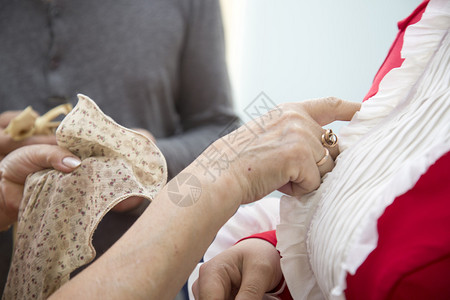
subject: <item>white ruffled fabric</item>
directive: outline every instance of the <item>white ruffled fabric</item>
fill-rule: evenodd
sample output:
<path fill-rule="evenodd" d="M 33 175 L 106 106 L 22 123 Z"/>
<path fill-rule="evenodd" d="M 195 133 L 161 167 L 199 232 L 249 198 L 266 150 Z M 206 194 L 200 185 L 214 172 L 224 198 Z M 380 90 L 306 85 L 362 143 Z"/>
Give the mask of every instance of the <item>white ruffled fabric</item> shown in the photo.
<path fill-rule="evenodd" d="M 408 191 L 435 161 L 450 150 L 450 0 L 431 0 L 421 20 L 414 25 L 408 27 L 405 33 L 402 55 L 405 59 L 401 67 L 390 71 L 380 83 L 379 92 L 362 106 L 349 125 L 340 131 L 340 144 L 341 154 L 337 160 L 335 169 L 325 176 L 322 185 L 318 190 L 299 199 L 284 196 L 280 204 L 281 223 L 277 228 L 278 248 L 282 256 L 281 264 L 287 284 L 294 299 L 345 299 L 346 273 L 354 274 L 377 244 L 377 220 L 396 197 Z"/>

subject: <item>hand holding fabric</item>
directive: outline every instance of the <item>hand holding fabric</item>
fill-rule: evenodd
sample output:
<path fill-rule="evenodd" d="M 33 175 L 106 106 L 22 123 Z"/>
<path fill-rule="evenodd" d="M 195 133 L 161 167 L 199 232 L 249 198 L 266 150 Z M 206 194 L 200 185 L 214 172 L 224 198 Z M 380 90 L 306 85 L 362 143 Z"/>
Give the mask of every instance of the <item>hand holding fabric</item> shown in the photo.
<path fill-rule="evenodd" d="M 324 157 L 324 148 L 320 138 L 325 131 L 321 126 L 336 120 L 349 120 L 361 105 L 332 98 L 313 101 L 285 104 L 251 122 L 213 143 L 190 165 L 161 189 L 147 209 L 128 231 L 105 253 L 95 262 L 55 292 L 53 298 L 75 298 L 94 299 L 99 298 L 121 299 L 125 298 L 146 299 L 150 293 L 156 299 L 173 299 L 222 226 L 234 213 L 241 204 L 252 202 L 285 185 L 284 189 L 291 194 L 303 194 L 318 187 L 321 175 L 333 168 L 332 158 L 320 167 L 316 164 Z M 270 289 L 279 280 L 272 276 L 263 286 Z M 337 155 L 337 151 L 329 151 L 333 155 Z"/>
<path fill-rule="evenodd" d="M 213 171 L 222 167 L 223 171 L 217 177 L 224 182 L 224 186 L 228 186 L 227 193 L 234 187 L 239 204 L 249 203 L 262 198 L 271 192 L 277 189 L 289 195 L 301 196 L 318 188 L 322 176 L 334 167 L 334 159 L 328 159 L 325 164 L 318 167 L 317 162 L 324 158 L 324 146 L 321 141 L 321 137 L 325 130 L 321 127 L 336 120 L 349 121 L 360 107 L 359 103 L 350 102 L 331 97 L 297 103 L 289 103 L 280 105 L 270 112 L 250 122 L 217 141 L 204 152 L 192 165 L 202 168 L 196 172 L 202 174 L 206 177 Z M 338 147 L 328 148 L 332 158 L 336 157 L 339 151 Z M 210 159 L 211 150 L 217 151 L 216 159 Z"/>
<path fill-rule="evenodd" d="M 201 266 L 198 280 L 194 284 L 192 288 L 196 299 L 258 299 L 262 299 L 265 293 L 275 288 L 281 280 L 282 276 L 279 253 L 273 245 L 266 241 L 252 238 L 242 241 L 218 255 Z"/>
<path fill-rule="evenodd" d="M 0 217 L 0 229 L 4 229 L 17 220 L 19 206 L 22 198 L 25 181 L 29 174 L 48 168 L 53 168 L 63 172 L 68 172 L 72 171 L 80 164 L 80 160 L 69 151 L 55 145 L 29 145 L 31 146 L 22 147 L 8 154 L 0 163 Z"/>

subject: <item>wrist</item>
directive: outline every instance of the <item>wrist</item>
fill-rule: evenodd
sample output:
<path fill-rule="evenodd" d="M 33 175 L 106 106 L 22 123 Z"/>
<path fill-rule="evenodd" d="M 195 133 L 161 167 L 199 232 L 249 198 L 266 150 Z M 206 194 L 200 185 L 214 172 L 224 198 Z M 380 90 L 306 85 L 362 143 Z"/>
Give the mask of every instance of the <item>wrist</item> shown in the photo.
<path fill-rule="evenodd" d="M 215 219 L 219 215 L 224 216 L 225 222 L 234 214 L 242 202 L 241 188 L 231 170 L 223 171 L 219 174 L 214 174 L 214 167 L 210 165 L 206 165 L 204 158 L 200 156 L 187 168 L 183 172 L 192 174 L 198 181 L 201 192 L 201 196 L 200 200 L 205 207 Z M 222 222 L 217 219 L 216 221 Z"/>
<path fill-rule="evenodd" d="M 250 189 L 248 181 L 247 171 L 251 172 L 251 165 L 245 166 L 246 162 L 242 157 L 246 149 L 242 145 L 238 144 L 239 139 L 226 136 L 217 140 L 212 144 L 202 153 L 197 158 L 193 164 L 211 183 L 216 184 L 229 195 L 232 193 L 233 199 L 237 201 L 239 205 L 256 199 L 249 199 Z M 233 135 L 239 135 L 237 133 Z"/>

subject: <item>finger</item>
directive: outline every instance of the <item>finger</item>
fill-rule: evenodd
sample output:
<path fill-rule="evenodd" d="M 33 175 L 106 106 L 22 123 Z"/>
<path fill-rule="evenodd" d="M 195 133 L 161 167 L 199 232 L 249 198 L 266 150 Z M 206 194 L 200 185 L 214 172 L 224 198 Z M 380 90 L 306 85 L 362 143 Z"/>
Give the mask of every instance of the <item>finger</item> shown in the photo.
<path fill-rule="evenodd" d="M 263 299 L 263 297 L 266 292 L 266 282 L 257 281 L 259 280 L 259 279 L 257 275 L 261 273 L 255 273 L 251 275 L 249 274 L 244 277 L 248 277 L 245 282 L 242 283 L 241 288 L 235 298 L 237 300 L 258 300 Z"/>
<path fill-rule="evenodd" d="M 4 201 L 3 204 L 3 208 L 2 210 L 4 215 L 9 219 L 8 222 L 9 224 L 14 223 L 17 219 L 19 209 L 21 200 L 23 196 L 24 185 L 22 184 L 11 182 L 5 178 L 1 178 L 1 186 L 0 191 L 1 195 L 0 200 L 2 197 Z"/>
<path fill-rule="evenodd" d="M 312 136 L 304 140 L 309 140 L 309 145 L 305 142 L 298 143 L 297 154 L 294 158 L 296 161 L 290 161 L 288 168 L 292 168 L 291 170 L 287 170 L 288 174 L 292 174 L 288 183 L 278 189 L 279 191 L 292 196 L 301 196 L 310 192 L 318 188 L 321 180 L 321 175 L 317 163 L 323 158 L 324 148 L 316 137 Z M 309 134 L 307 131 L 305 134 Z"/>
<path fill-rule="evenodd" d="M 347 101 L 334 97 L 329 97 L 318 99 L 305 101 L 300 103 L 306 110 L 313 119 L 322 126 L 326 125 L 330 123 L 338 120 L 343 121 L 350 121 L 355 113 L 360 109 L 361 105 L 360 103 Z"/>
<path fill-rule="evenodd" d="M 5 155 L 21 147 L 28 146 L 26 145 L 43 144 L 56 145 L 56 138 L 53 134 L 48 136 L 44 135 L 33 136 L 25 139 L 21 141 L 15 141 L 8 135 L 3 133 L 3 130 L 0 130 L 0 154 Z"/>
<path fill-rule="evenodd" d="M 340 150 L 338 146 L 338 139 L 337 134 L 333 133 L 331 129 L 323 129 L 320 139 L 323 146 L 324 147 L 329 150 L 329 151 L 334 161 L 340 153 Z"/>
<path fill-rule="evenodd" d="M 53 145 L 32 145 L 30 146 L 22 147 L 12 152 L 1 161 L 0 170 L 5 178 L 16 183 L 23 183 L 29 174 L 48 168 L 53 168 L 63 172 L 68 172 L 72 171 L 80 165 L 80 159 L 66 149 Z"/>
<path fill-rule="evenodd" d="M 198 279 L 193 283 L 192 288 L 192 292 L 194 296 L 194 297 L 196 300 L 199 299 L 199 292 Z"/>
<path fill-rule="evenodd" d="M 22 145 L 24 146 L 38 144 L 42 144 L 55 145 L 57 144 L 55 135 L 37 135 L 30 137 L 22 141 Z"/>
<path fill-rule="evenodd" d="M 280 257 L 278 252 L 272 244 L 264 240 L 258 239 L 248 239 L 237 244 L 237 247 L 242 247 L 247 250 L 247 255 L 244 255 L 244 258 L 242 266 L 242 276 L 241 285 L 238 293 L 235 299 L 262 299 L 266 292 L 274 289 L 280 281 L 282 277 L 282 273 L 280 263 Z"/>
<path fill-rule="evenodd" d="M 233 292 L 233 287 L 239 286 L 241 276 L 239 268 L 239 263 L 235 264 L 233 259 L 234 257 L 231 258 L 231 262 L 222 259 L 224 252 L 221 256 L 217 256 L 213 259 L 202 265 L 199 270 L 199 277 L 197 280 L 197 294 L 196 299 L 228 299 Z"/>
<path fill-rule="evenodd" d="M 323 156 L 316 164 L 319 170 L 320 176 L 322 177 L 333 169 L 335 165 L 334 161 L 328 149 L 327 148 L 323 148 L 324 152 Z"/>
<path fill-rule="evenodd" d="M 326 129 L 321 128 L 320 134 L 317 135 L 317 139 L 319 140 L 322 147 L 323 147 L 322 152 L 322 153 L 327 149 L 332 160 L 334 161 L 339 154 L 340 153 L 339 148 L 337 143 L 334 147 L 331 147 L 325 143 L 323 143 L 322 138 L 324 137 L 326 130 Z M 323 172 L 321 172 L 322 177 L 323 176 Z M 316 162 L 319 163 L 319 160 Z"/>
<path fill-rule="evenodd" d="M 13 119 L 21 113 L 23 111 L 6 111 L 0 114 L 0 128 L 6 128 L 12 119 Z"/>
<path fill-rule="evenodd" d="M 273 276 L 266 276 L 269 275 L 274 275 L 270 267 L 265 268 L 266 264 L 254 264 L 249 267 L 244 267 L 243 272 L 242 271 L 243 276 L 240 289 L 238 293 L 235 298 L 237 300 L 258 300 L 263 299 L 264 294 L 268 291 L 272 290 L 276 285 L 275 281 Z"/>
<path fill-rule="evenodd" d="M 307 194 L 315 190 L 319 187 L 320 183 L 320 178 L 318 170 L 316 169 L 315 173 L 317 172 L 318 176 L 314 175 L 314 179 L 318 178 L 314 182 L 309 179 L 305 179 L 305 180 L 299 182 L 291 181 L 284 185 L 278 189 L 279 191 L 288 195 L 293 196 L 299 197 L 303 195 Z"/>
<path fill-rule="evenodd" d="M 37 168 L 49 168 L 51 167 L 57 170 L 64 172 L 70 172 L 77 168 L 81 163 L 80 159 L 68 150 L 55 145 L 30 145 L 28 151 L 33 152 L 30 156 L 30 162 L 35 164 Z"/>
<path fill-rule="evenodd" d="M 328 145 L 324 145 L 322 141 L 322 136 L 325 134 L 326 130 L 320 126 L 315 121 L 311 120 L 313 124 L 309 124 L 309 129 L 313 139 L 317 142 L 312 145 L 312 149 L 314 149 L 315 156 L 316 160 L 316 163 L 320 161 L 324 156 L 324 146 L 328 149 L 330 155 L 331 161 L 328 161 L 319 168 L 320 174 L 322 177 L 326 173 L 332 170 L 334 166 L 334 160 L 339 154 L 339 148 L 336 144 L 334 147 L 329 147 Z"/>

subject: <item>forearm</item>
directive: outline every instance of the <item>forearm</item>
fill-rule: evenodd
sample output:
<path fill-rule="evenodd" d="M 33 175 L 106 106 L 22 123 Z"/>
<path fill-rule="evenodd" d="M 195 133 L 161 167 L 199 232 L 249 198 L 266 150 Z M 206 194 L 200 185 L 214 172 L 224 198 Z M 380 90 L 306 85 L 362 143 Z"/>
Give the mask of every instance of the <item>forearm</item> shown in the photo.
<path fill-rule="evenodd" d="M 158 138 L 156 142 L 157 145 L 164 155 L 166 159 L 168 168 L 169 180 L 185 168 L 197 157 L 212 143 L 218 139 L 227 132 L 226 128 L 231 131 L 238 127 L 238 120 L 235 115 L 223 113 L 202 121 L 204 123 L 208 123 L 208 125 L 204 125 L 193 128 L 179 135 L 163 138 Z M 201 124 L 200 120 L 197 121 Z"/>
<path fill-rule="evenodd" d="M 323 158 L 323 147 L 319 137 L 324 131 L 311 116 L 321 119 L 322 124 L 335 120 L 348 120 L 360 106 L 332 98 L 328 98 L 307 102 L 286 104 L 253 121 L 214 143 L 181 173 L 165 186 L 144 213 L 123 237 L 102 257 L 55 293 L 55 297 L 67 298 L 156 299 L 172 299 L 185 281 L 221 226 L 232 216 L 240 204 L 253 202 L 280 187 L 288 186 L 290 194 L 298 196 L 316 189 L 320 183 L 320 172 L 326 172 L 332 168 L 332 164 L 327 165 L 330 169 L 319 171 L 316 162 Z M 187 198 L 195 201 L 183 202 Z M 332 111 L 331 115 L 322 113 Z"/>
<path fill-rule="evenodd" d="M 192 166 L 183 171 L 193 174 L 198 178 L 201 185 L 201 195 L 195 204 L 187 207 L 179 207 L 171 200 L 167 185 L 129 231 L 102 257 L 55 293 L 54 297 L 60 296 L 67 298 L 82 297 L 88 299 L 106 298 L 111 299 L 173 299 L 213 239 L 217 231 L 235 211 L 239 205 L 239 201 L 230 201 L 234 190 L 226 184 L 227 180 L 226 175 L 222 176 L 220 181 L 213 182 Z"/>

